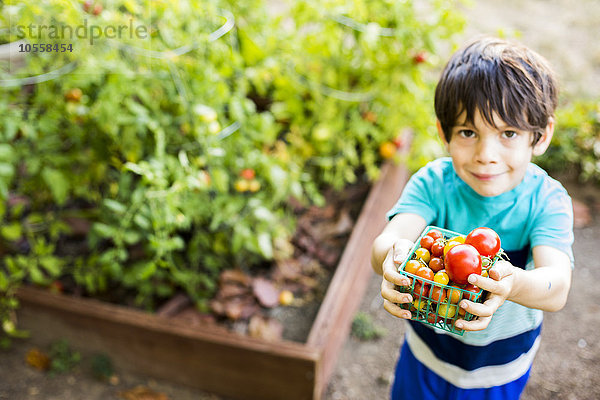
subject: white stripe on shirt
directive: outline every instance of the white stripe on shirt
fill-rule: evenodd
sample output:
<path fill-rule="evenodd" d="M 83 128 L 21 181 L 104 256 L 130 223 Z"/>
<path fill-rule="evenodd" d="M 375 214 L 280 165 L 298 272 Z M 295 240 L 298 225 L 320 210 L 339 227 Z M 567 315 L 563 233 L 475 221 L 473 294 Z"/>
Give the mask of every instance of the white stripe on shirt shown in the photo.
<path fill-rule="evenodd" d="M 428 368 L 450 383 L 458 387 L 466 389 L 479 388 L 485 388 L 502 385 L 513 381 L 525 374 L 532 364 L 532 363 L 540 344 L 540 336 L 538 336 L 530 350 L 511 362 L 506 364 L 483 367 L 470 371 L 461 368 L 438 359 L 432 351 L 420 338 L 407 323 L 406 340 L 412 352 L 417 359 Z"/>

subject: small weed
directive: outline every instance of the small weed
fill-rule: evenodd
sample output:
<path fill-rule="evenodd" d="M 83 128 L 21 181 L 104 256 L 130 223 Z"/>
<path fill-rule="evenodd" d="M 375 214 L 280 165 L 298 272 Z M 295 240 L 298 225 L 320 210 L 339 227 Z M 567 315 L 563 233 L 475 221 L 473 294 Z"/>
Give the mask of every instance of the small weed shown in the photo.
<path fill-rule="evenodd" d="M 351 335 L 360 340 L 374 340 L 379 338 L 386 333 L 385 329 L 381 327 L 374 324 L 370 315 L 366 313 L 362 312 L 358 312 L 355 316 L 351 328 Z"/>
<path fill-rule="evenodd" d="M 72 350 L 67 340 L 63 339 L 53 343 L 50 349 L 50 357 L 51 361 L 50 368 L 50 373 L 55 374 L 67 372 L 71 371 L 81 360 L 81 356 L 79 352 Z"/>

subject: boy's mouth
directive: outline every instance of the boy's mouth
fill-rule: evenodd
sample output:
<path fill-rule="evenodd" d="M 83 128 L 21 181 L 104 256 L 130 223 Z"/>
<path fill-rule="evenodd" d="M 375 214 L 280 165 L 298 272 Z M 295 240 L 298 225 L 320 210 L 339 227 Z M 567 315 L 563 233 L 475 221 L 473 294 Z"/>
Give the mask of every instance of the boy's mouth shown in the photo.
<path fill-rule="evenodd" d="M 490 181 L 494 179 L 500 175 L 501 174 L 480 174 L 471 172 L 472 175 L 477 179 L 483 181 Z"/>

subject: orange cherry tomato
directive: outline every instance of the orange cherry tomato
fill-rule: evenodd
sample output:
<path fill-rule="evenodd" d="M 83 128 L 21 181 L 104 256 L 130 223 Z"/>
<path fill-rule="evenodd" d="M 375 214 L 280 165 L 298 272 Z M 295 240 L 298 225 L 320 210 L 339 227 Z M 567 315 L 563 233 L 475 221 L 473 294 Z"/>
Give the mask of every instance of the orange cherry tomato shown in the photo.
<path fill-rule="evenodd" d="M 463 295 L 461 289 L 454 285 L 450 285 L 452 286 L 447 290 L 447 296 L 450 303 L 454 304 L 458 304 L 458 302 L 462 299 Z"/>
<path fill-rule="evenodd" d="M 412 274 L 416 274 L 417 270 L 423 265 L 417 260 L 408 260 L 404 267 L 404 271 Z"/>
<path fill-rule="evenodd" d="M 423 265 L 417 270 L 416 274 L 417 276 L 430 281 L 433 281 L 434 276 L 434 272 L 428 267 Z"/>
<path fill-rule="evenodd" d="M 434 286 L 430 291 L 430 299 L 436 302 L 443 302 L 446 298 L 446 292 L 443 288 L 438 286 Z"/>

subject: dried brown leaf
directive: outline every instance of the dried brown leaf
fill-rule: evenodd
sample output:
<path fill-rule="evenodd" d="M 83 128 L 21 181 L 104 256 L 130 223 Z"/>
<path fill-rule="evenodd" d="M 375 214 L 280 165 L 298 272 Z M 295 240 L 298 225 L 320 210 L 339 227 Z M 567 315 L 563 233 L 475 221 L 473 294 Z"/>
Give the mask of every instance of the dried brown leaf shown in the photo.
<path fill-rule="evenodd" d="M 37 348 L 31 348 L 26 354 L 25 360 L 28 365 L 36 369 L 41 371 L 45 371 L 49 369 L 51 361 L 50 357 L 44 352 Z"/>
<path fill-rule="evenodd" d="M 131 389 L 119 392 L 120 397 L 126 400 L 169 400 L 168 396 L 164 393 L 158 392 L 144 386 L 137 386 Z"/>
<path fill-rule="evenodd" d="M 220 278 L 221 285 L 226 282 L 233 283 L 237 283 L 243 286 L 249 287 L 252 282 L 252 278 L 248 275 L 242 271 L 238 269 L 231 269 L 229 270 L 225 270 L 221 273 Z"/>
<path fill-rule="evenodd" d="M 265 307 L 270 308 L 274 307 L 278 305 L 279 291 L 273 284 L 272 282 L 262 277 L 258 277 L 253 280 L 252 289 L 253 287 L 253 292 L 256 297 L 261 305 Z"/>
<path fill-rule="evenodd" d="M 249 335 L 252 337 L 259 338 L 268 341 L 276 341 L 281 340 L 282 335 L 283 331 L 283 327 L 280 322 L 272 318 L 268 318 L 261 315 L 254 315 L 250 320 L 248 328 Z"/>

